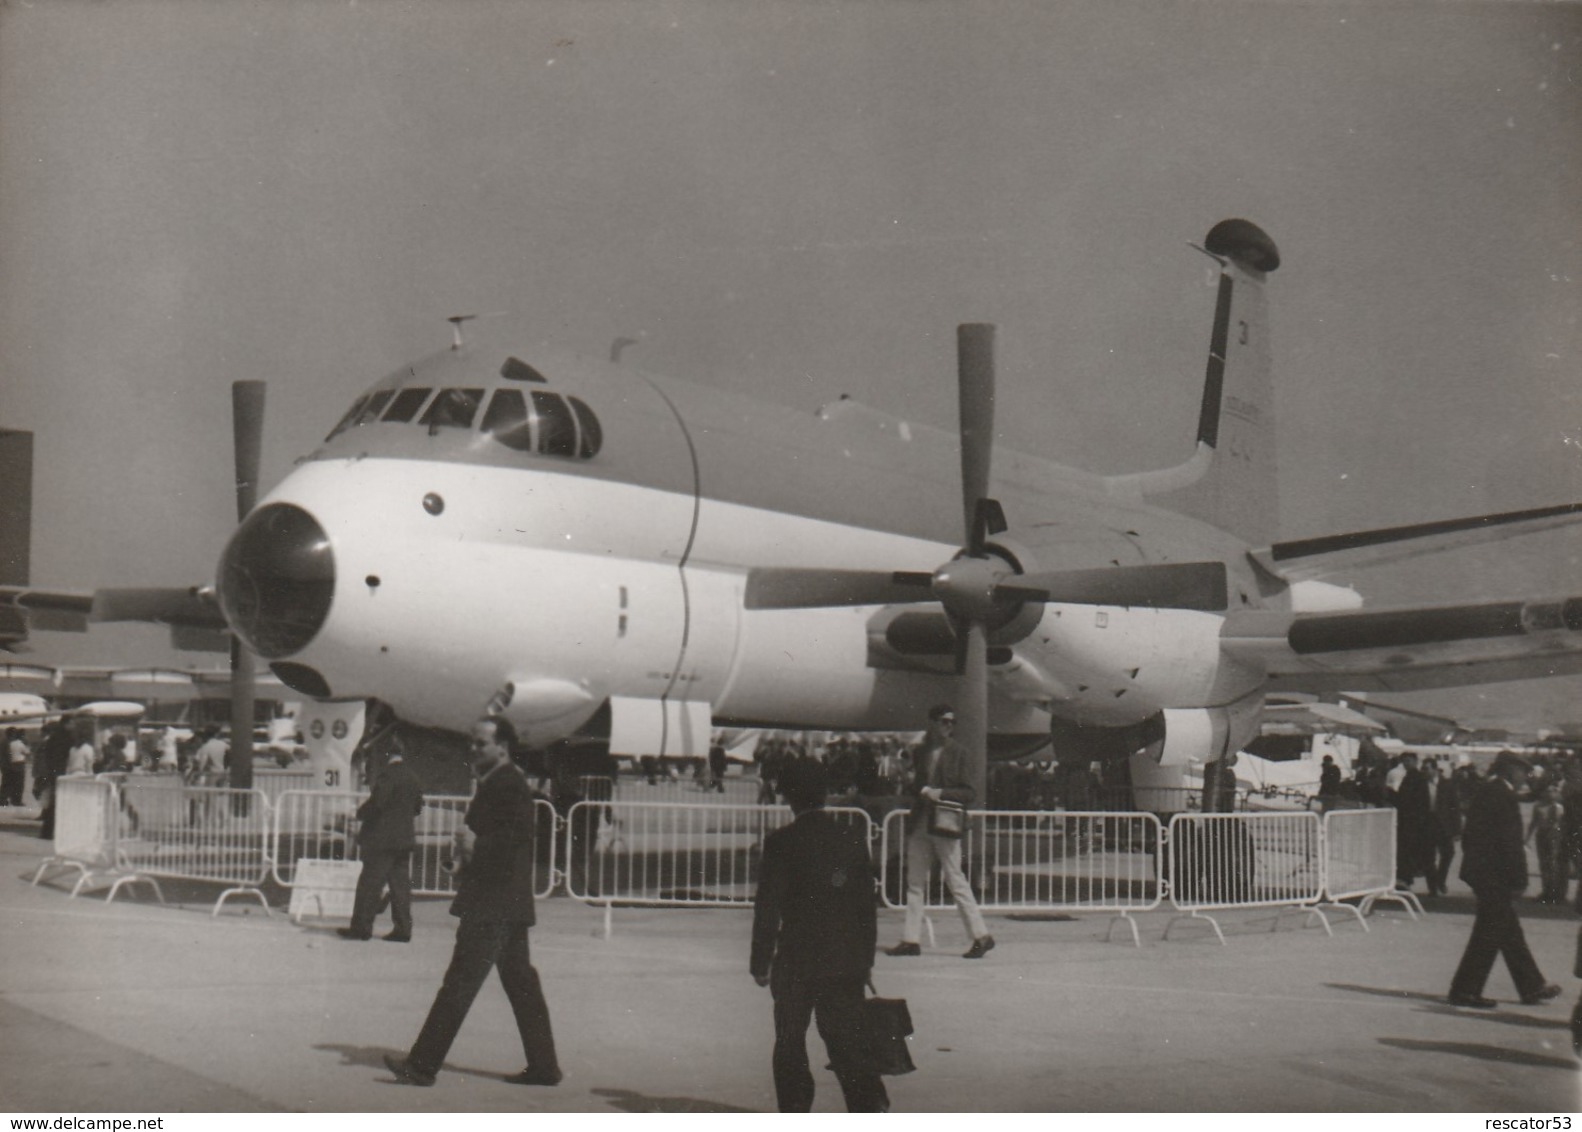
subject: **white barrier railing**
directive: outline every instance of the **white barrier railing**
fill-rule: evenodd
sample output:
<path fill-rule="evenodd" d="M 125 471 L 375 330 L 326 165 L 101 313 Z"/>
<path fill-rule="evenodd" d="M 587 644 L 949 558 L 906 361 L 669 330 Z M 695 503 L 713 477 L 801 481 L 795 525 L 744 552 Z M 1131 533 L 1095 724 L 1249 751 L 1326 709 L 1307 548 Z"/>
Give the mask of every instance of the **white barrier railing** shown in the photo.
<path fill-rule="evenodd" d="M 566 817 L 566 891 L 574 900 L 604 906 L 606 936 L 610 930 L 610 908 L 615 904 L 658 906 L 722 907 L 749 905 L 754 897 L 763 840 L 771 832 L 791 822 L 793 815 L 787 806 L 626 802 L 580 802 L 573 806 Z M 872 841 L 872 823 L 864 810 L 829 806 L 825 812 L 857 826 L 866 841 Z"/>
<path fill-rule="evenodd" d="M 272 807 L 276 804 L 281 795 L 288 791 L 311 790 L 320 785 L 318 778 L 311 770 L 295 767 L 288 768 L 258 767 L 253 772 L 253 788 L 262 792 L 268 799 Z"/>
<path fill-rule="evenodd" d="M 107 897 L 110 901 L 124 885 L 142 882 L 151 883 L 163 904 L 157 883 L 146 877 L 125 873 L 118 858 L 117 845 L 121 825 L 120 798 L 114 782 L 86 776 L 61 776 L 53 782 L 55 818 L 52 853 L 36 870 L 31 883 L 36 886 L 53 867 L 73 870 L 78 875 L 70 894 L 74 898 L 92 880 L 105 877 L 114 878 Z"/>
<path fill-rule="evenodd" d="M 1130 927 L 1135 943 L 1140 943 L 1137 927 L 1129 915 L 1157 908 L 1163 897 L 1158 851 L 1163 827 L 1155 814 L 1141 812 L 973 811 L 962 844 L 962 866 L 984 912 L 1082 911 L 1107 912 Z M 907 888 L 906 811 L 896 810 L 885 816 L 881 846 L 881 891 L 886 907 L 904 908 Z M 937 867 L 925 886 L 925 909 L 936 911 L 954 906 Z"/>
<path fill-rule="evenodd" d="M 274 811 L 271 859 L 274 879 L 283 886 L 293 887 L 298 860 L 359 860 L 357 808 L 369 796 L 365 793 L 310 790 L 283 792 Z M 449 895 L 456 892 L 454 875 L 449 867 L 455 833 L 461 827 L 470 797 L 459 795 L 427 795 L 415 822 L 416 844 L 411 861 L 412 892 L 419 895 Z M 556 883 L 556 815 L 548 802 L 539 798 L 535 802 L 538 883 L 535 894 L 547 898 Z"/>
<path fill-rule="evenodd" d="M 1330 928 L 1318 906 L 1322 898 L 1325 858 L 1320 820 L 1316 813 L 1288 813 L 1176 814 L 1168 826 L 1168 878 L 1171 903 L 1186 916 L 1173 917 L 1164 934 L 1181 918 L 1208 921 L 1223 944 L 1225 938 L 1215 918 L 1202 914 L 1208 910 L 1263 907 L 1299 910 Z"/>
<path fill-rule="evenodd" d="M 1360 899 L 1359 922 L 1377 899 L 1395 899 L 1395 812 L 1389 808 L 1311 813 L 1176 814 L 1166 829 L 1152 813 L 973 812 L 963 846 L 963 866 L 985 911 L 1108 911 L 1139 933 L 1129 914 L 1156 909 L 1166 893 L 1177 912 L 1209 922 L 1223 944 L 1224 936 L 1209 910 L 1268 907 L 1303 911 L 1330 929 L 1319 908 Z M 108 899 L 123 885 L 160 876 L 230 883 L 214 911 L 231 895 L 250 894 L 266 904 L 260 888 L 268 876 L 291 888 L 298 860 L 357 860 L 355 809 L 367 795 L 316 790 L 285 791 L 273 808 L 262 792 L 185 785 L 172 775 L 132 775 L 119 782 L 82 776 L 57 779 L 54 854 L 39 867 L 34 884 L 54 865 L 78 872 L 74 896 L 96 875 L 116 878 Z M 736 805 L 695 795 L 695 803 L 591 801 L 577 803 L 562 822 L 546 800 L 535 801 L 541 898 L 564 882 L 568 896 L 605 907 L 607 931 L 613 904 L 719 907 L 752 903 L 763 839 L 793 818 L 785 806 Z M 469 798 L 443 795 L 425 798 L 412 865 L 413 892 L 439 896 L 455 891 L 448 855 Z M 905 907 L 905 812 L 895 810 L 884 821 L 877 865 L 882 901 L 891 908 Z M 871 845 L 876 831 L 866 811 L 832 806 L 826 811 L 856 824 Z M 941 879 L 932 875 L 926 892 L 929 910 L 951 906 Z"/>
<path fill-rule="evenodd" d="M 1423 909 L 1412 894 L 1395 890 L 1397 861 L 1396 812 L 1393 808 L 1331 810 L 1323 816 L 1325 856 L 1324 906 L 1350 910 L 1367 931 L 1365 916 L 1380 898 L 1402 903 L 1414 920 Z M 1356 899 L 1358 904 L 1344 903 Z"/>
<path fill-rule="evenodd" d="M 727 775 L 721 782 L 721 790 L 702 784 L 689 777 L 672 779 L 661 776 L 651 783 L 641 774 L 601 779 L 609 784 L 607 798 L 619 802 L 669 803 L 683 805 L 757 805 L 760 785 L 756 778 Z M 600 795 L 584 789 L 582 795 L 587 801 L 601 800 Z M 597 788 L 597 780 L 586 780 L 590 788 Z"/>
<path fill-rule="evenodd" d="M 219 787 L 186 786 L 173 777 L 132 775 L 115 788 L 120 797 L 116 858 L 121 869 L 140 875 L 214 882 L 230 885 L 218 897 L 211 914 L 215 915 L 231 896 L 248 896 L 257 900 L 269 914 L 269 904 L 261 889 L 269 873 L 270 806 L 262 791 Z"/>

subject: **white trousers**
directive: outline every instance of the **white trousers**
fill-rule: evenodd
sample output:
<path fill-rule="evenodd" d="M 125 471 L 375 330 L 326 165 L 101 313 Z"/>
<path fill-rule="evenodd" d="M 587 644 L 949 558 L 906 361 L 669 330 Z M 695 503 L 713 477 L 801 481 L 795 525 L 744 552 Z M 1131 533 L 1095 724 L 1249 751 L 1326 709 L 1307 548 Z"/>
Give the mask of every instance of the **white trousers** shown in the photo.
<path fill-rule="evenodd" d="M 920 824 L 907 838 L 907 896 L 903 942 L 919 943 L 926 900 L 926 892 L 933 864 L 937 861 L 947 888 L 951 895 L 964 925 L 973 941 L 989 934 L 981 912 L 961 865 L 961 839 L 933 836 Z"/>

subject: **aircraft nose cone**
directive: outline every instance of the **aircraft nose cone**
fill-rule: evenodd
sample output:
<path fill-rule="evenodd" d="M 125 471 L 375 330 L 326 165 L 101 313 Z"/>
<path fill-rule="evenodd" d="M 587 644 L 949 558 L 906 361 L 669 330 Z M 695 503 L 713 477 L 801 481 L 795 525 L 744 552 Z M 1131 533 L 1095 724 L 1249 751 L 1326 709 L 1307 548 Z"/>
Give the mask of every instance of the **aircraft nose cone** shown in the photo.
<path fill-rule="evenodd" d="M 222 557 L 218 577 L 219 598 L 226 619 L 251 649 L 268 660 L 286 657 L 301 650 L 315 637 L 326 621 L 333 598 L 335 574 L 334 555 L 326 532 L 309 512 L 292 504 L 272 503 L 254 510 L 234 533 Z"/>

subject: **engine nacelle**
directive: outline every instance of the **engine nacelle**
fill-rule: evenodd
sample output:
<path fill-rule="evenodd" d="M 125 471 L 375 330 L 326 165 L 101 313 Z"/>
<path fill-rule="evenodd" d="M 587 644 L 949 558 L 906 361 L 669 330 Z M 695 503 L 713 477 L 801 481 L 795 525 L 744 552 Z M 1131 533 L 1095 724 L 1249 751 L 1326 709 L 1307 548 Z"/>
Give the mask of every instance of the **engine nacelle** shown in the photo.
<path fill-rule="evenodd" d="M 1164 735 L 1156 762 L 1161 766 L 1184 766 L 1193 759 L 1202 762 L 1214 761 L 1228 751 L 1238 751 L 1257 733 L 1262 707 L 1262 696 L 1253 696 L 1228 706 L 1203 708 L 1163 709 Z"/>

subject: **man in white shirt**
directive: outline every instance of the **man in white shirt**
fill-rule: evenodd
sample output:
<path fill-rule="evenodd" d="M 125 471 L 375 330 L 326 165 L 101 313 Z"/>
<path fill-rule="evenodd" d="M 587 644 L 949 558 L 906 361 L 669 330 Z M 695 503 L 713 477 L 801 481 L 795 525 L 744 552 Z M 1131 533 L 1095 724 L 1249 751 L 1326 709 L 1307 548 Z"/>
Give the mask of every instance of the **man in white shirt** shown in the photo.
<path fill-rule="evenodd" d="M 68 757 L 66 775 L 71 776 L 92 776 L 97 755 L 90 739 L 85 736 L 71 750 Z"/>

